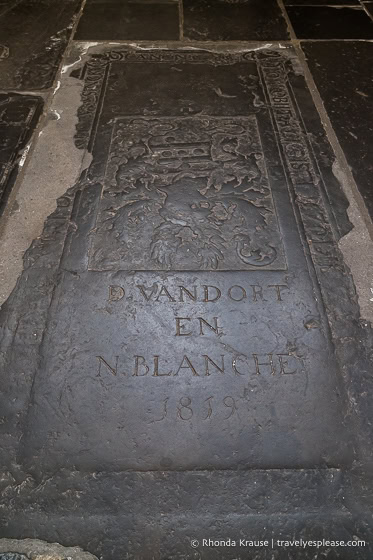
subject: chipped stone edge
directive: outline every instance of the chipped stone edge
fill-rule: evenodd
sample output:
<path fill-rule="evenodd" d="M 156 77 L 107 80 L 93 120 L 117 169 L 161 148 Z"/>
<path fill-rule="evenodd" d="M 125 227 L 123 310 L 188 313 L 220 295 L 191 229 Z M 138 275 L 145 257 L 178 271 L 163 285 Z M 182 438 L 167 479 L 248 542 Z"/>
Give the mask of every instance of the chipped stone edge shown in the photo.
<path fill-rule="evenodd" d="M 335 159 L 332 166 L 332 172 L 341 185 L 349 204 L 347 211 L 348 216 L 354 228 L 341 238 L 338 243 L 350 271 L 355 284 L 362 319 L 373 324 L 373 225 L 352 173 L 334 130 L 308 66 L 305 56 L 300 46 L 295 45 L 295 49 L 302 64 L 305 78 L 320 118 L 328 140 L 335 154 Z"/>
<path fill-rule="evenodd" d="M 287 24 L 291 42 L 301 66 L 304 77 L 328 140 L 335 155 L 335 159 L 332 168 L 333 174 L 339 182 L 349 205 L 347 213 L 353 229 L 340 239 L 338 245 L 349 268 L 355 285 L 362 320 L 366 321 L 365 326 L 373 323 L 373 224 L 366 207 L 344 153 L 342 149 L 314 80 L 301 45 L 301 41 L 297 38 L 286 10 L 283 0 L 276 0 Z"/>
<path fill-rule="evenodd" d="M 339 247 L 350 270 L 355 284 L 362 319 L 373 324 L 373 241 L 368 228 L 362 216 L 362 213 L 350 187 L 349 180 L 345 171 L 336 158 L 332 168 L 334 174 L 340 183 L 349 202 L 349 206 L 347 212 L 350 220 L 353 225 L 353 229 L 341 238 L 339 242 Z"/>
<path fill-rule="evenodd" d="M 4 539 L 0 539 L 0 553 L 17 553 L 26 555 L 31 560 L 97 560 L 97 557 L 77 546 L 75 547 L 65 547 L 58 543 L 50 543 L 41 540 L 28 538 L 19 540 L 3 538 Z"/>
<path fill-rule="evenodd" d="M 0 222 L 0 307 L 6 302 L 22 273 L 24 266 L 24 255 L 34 240 L 41 235 L 47 219 L 56 209 L 59 197 L 63 196 L 70 187 L 79 180 L 81 173 L 90 165 L 91 159 L 85 150 L 79 149 L 74 142 L 79 109 L 82 103 L 81 94 L 83 82 L 62 74 L 63 64 L 50 91 L 43 96 L 45 104 L 43 112 L 31 137 L 20 156 L 16 181 L 10 194 Z M 76 101 L 72 106 L 67 101 L 69 90 Z M 56 175 L 59 168 L 63 179 L 67 173 L 66 180 L 62 179 L 59 186 Z M 43 172 L 45 166 L 50 166 L 50 174 Z M 68 154 L 69 165 L 66 171 L 66 150 Z M 35 97 L 41 97 L 38 92 L 34 92 Z M 36 172 L 39 165 L 40 175 Z M 60 117 L 65 110 L 64 118 Z"/>
<path fill-rule="evenodd" d="M 72 18 L 71 31 L 52 83 L 50 87 L 42 90 L 30 90 L 14 91 L 18 95 L 27 95 L 42 99 L 43 106 L 35 127 L 30 136 L 26 146 L 19 154 L 19 160 L 15 167 L 16 177 L 0 220 L 0 310 L 12 292 L 24 269 L 24 256 L 34 239 L 35 235 L 18 250 L 16 255 L 11 262 L 7 261 L 8 248 L 4 242 L 4 236 L 14 218 L 14 214 L 19 213 L 20 209 L 17 199 L 17 195 L 22 189 L 29 165 L 32 160 L 34 152 L 38 145 L 38 141 L 50 121 L 56 118 L 56 114 L 52 108 L 58 91 L 61 85 L 61 79 L 64 60 L 70 51 L 74 42 L 73 38 L 87 0 L 82 0 L 79 10 L 75 12 Z M 39 232 L 41 234 L 48 216 L 56 209 L 58 198 L 65 193 L 59 193 L 55 200 L 54 207 L 42 214 Z M 84 168 L 84 163 L 88 168 L 90 161 L 83 150 L 82 161 L 77 179 Z M 4 277 L 7 281 L 4 286 Z M 10 93 L 7 89 L 5 93 Z"/>

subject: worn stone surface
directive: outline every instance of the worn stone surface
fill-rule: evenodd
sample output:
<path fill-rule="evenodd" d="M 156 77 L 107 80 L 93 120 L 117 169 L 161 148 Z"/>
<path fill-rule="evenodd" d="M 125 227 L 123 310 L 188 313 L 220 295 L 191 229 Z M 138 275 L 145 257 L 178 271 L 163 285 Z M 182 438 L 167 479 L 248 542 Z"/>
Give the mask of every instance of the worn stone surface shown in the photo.
<path fill-rule="evenodd" d="M 6 12 L 10 11 L 20 0 L 0 0 L 0 15 L 2 15 Z"/>
<path fill-rule="evenodd" d="M 1 364 L 4 372 L 2 397 L 3 534 L 12 537 L 31 536 L 77 544 L 104 558 L 230 558 L 249 552 L 239 547 L 204 548 L 202 538 L 283 536 L 304 538 L 367 539 L 366 547 L 323 549 L 326 558 L 367 559 L 371 556 L 368 479 L 361 474 L 371 469 L 371 389 L 369 352 L 370 330 L 360 322 L 355 289 L 338 247 L 339 238 L 350 230 L 341 188 L 332 171 L 333 158 L 292 49 L 253 47 L 212 52 L 197 49 L 95 48 L 72 56 L 73 77 L 84 83 L 75 140 L 76 146 L 93 154 L 90 167 L 58 203 L 43 232 L 26 254 L 24 271 L 12 295 L 2 308 Z M 299 554 L 275 548 L 254 551 L 258 559 L 299 558 Z M 312 546 L 301 557 L 316 558 Z M 89 524 L 82 512 L 90 512 Z"/>
<path fill-rule="evenodd" d="M 22 154 L 37 122 L 43 107 L 43 100 L 39 97 L 27 95 L 7 94 L 0 94 L 0 212 L 2 211 L 5 203 L 16 177 L 18 166 L 23 163 L 22 158 Z"/>
<path fill-rule="evenodd" d="M 121 40 L 125 39 L 136 40 L 179 40 L 179 3 L 174 0 L 166 0 L 150 1 L 136 0 L 129 2 L 124 2 L 116 0 L 87 0 L 82 17 L 79 22 L 75 38 L 81 40 Z"/>
<path fill-rule="evenodd" d="M 309 6 L 325 6 L 336 5 L 340 6 L 345 5 L 351 6 L 352 5 L 361 6 L 360 1 L 358 0 L 283 0 L 284 6 L 304 6 L 302 5 Z"/>
<path fill-rule="evenodd" d="M 273 40 L 288 39 L 289 37 L 285 20 L 276 1 L 272 0 L 263 1 L 259 0 L 240 0 L 236 1 L 228 0 L 183 0 L 184 38 L 193 40 L 208 41 L 240 40 L 244 41 L 253 40 Z"/>
<path fill-rule="evenodd" d="M 46 88 L 52 85 L 61 58 L 67 45 L 68 39 L 71 33 L 74 16 L 81 5 L 81 0 L 60 0 L 56 2 L 52 0 L 22 0 L 18 2 L 8 3 L 11 5 L 8 10 L 0 11 L 0 89 L 9 89 L 32 90 Z"/>
<path fill-rule="evenodd" d="M 0 552 L 0 560 L 27 560 L 28 558 L 26 555 L 18 553 L 12 552 Z"/>
<path fill-rule="evenodd" d="M 42 233 L 44 221 L 56 208 L 56 199 L 63 195 L 72 183 L 76 182 L 81 172 L 90 162 L 90 156 L 86 157 L 83 151 L 75 147 L 73 139 L 77 120 L 77 111 L 79 107 L 82 87 L 80 82 L 74 79 L 69 79 L 65 76 L 63 89 L 56 87 L 56 91 L 36 134 L 36 138 L 25 159 L 22 176 L 9 195 L 7 204 L 1 217 L 0 228 L 0 305 L 7 299 L 14 287 L 23 267 L 22 256 L 33 240 Z"/>
<path fill-rule="evenodd" d="M 372 216 L 373 210 L 372 178 L 373 168 L 373 129 L 365 117 L 373 113 L 373 86 L 370 74 L 370 61 L 373 55 L 373 43 L 360 42 L 337 42 L 303 43 L 302 48 L 307 58 L 308 63 L 328 114 L 356 181 L 357 185 Z"/>
<path fill-rule="evenodd" d="M 373 39 L 373 22 L 369 16 L 362 7 L 310 6 L 287 6 L 287 12 L 296 35 L 300 39 Z"/>
<path fill-rule="evenodd" d="M 35 539 L 25 539 L 21 540 L 2 538 L 0 540 L 0 560 L 65 560 L 69 559 L 74 560 L 96 560 L 96 557 L 88 553 L 77 547 L 65 547 L 57 543 L 50 543 Z"/>

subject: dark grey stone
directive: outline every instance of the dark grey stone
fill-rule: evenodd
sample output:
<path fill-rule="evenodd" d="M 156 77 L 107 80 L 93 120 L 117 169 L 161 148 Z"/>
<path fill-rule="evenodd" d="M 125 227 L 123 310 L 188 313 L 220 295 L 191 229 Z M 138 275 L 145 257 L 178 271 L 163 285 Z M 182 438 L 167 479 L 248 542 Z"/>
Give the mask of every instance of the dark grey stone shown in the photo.
<path fill-rule="evenodd" d="M 183 0 L 184 38 L 203 41 L 210 40 L 214 41 L 235 40 L 284 40 L 289 39 L 286 22 L 276 0 Z"/>
<path fill-rule="evenodd" d="M 0 89 L 20 89 L 26 90 L 43 89 L 52 85 L 57 69 L 71 33 L 74 16 L 79 8 L 81 0 L 30 0 L 23 0 L 11 3 L 8 9 L 2 12 L 0 6 Z"/>
<path fill-rule="evenodd" d="M 373 115 L 373 85 L 370 73 L 373 50 L 373 44 L 369 42 L 341 42 L 302 43 L 302 47 L 304 51 L 314 79 L 334 128 L 356 181 L 357 185 L 372 216 L 373 216 L 373 190 L 372 186 L 373 166 L 373 128 L 367 120 L 367 115 Z"/>
<path fill-rule="evenodd" d="M 0 15 L 1 15 L 8 11 L 14 6 L 15 6 L 18 0 L 0 0 Z"/>
<path fill-rule="evenodd" d="M 300 39 L 373 39 L 373 22 L 361 6 L 357 7 L 313 6 L 287 6 L 287 12 L 296 35 Z"/>
<path fill-rule="evenodd" d="M 174 0 L 162 0 L 152 1 L 134 0 L 127 2 L 120 0 L 87 0 L 86 4 L 75 35 L 75 39 L 84 40 L 175 40 L 179 39 L 179 3 Z"/>
<path fill-rule="evenodd" d="M 308 539 L 366 539 L 366 547 L 322 547 L 325 558 L 368 560 L 371 555 L 370 491 L 366 489 L 372 464 L 369 347 L 372 332 L 360 322 L 355 289 L 336 242 L 349 228 L 341 187 L 331 172 L 333 158 L 292 49 L 257 49 L 227 54 L 192 50 L 101 49 L 72 75 L 85 81 L 75 140 L 78 147 L 92 152 L 92 165 L 58 203 L 58 207 L 25 257 L 25 272 L 1 313 L 3 333 L 0 358 L 5 373 L 2 383 L 2 443 L 4 536 L 18 538 L 24 535 L 78 545 L 107 560 L 118 558 L 236 558 L 253 551 L 239 545 L 219 548 L 203 546 L 203 538 Z M 254 550 L 257 559 L 299 559 L 299 552 L 276 546 Z M 301 558 L 315 558 L 315 549 L 308 548 Z"/>
<path fill-rule="evenodd" d="M 3 209 L 8 195 L 14 183 L 17 174 L 18 166 L 23 151 L 30 137 L 42 111 L 43 104 L 43 100 L 39 97 L 27 95 L 9 94 L 0 94 L 0 213 Z"/>
<path fill-rule="evenodd" d="M 372 18 L 373 18 L 373 2 L 364 2 L 363 7 L 364 5 L 364 7 Z"/>

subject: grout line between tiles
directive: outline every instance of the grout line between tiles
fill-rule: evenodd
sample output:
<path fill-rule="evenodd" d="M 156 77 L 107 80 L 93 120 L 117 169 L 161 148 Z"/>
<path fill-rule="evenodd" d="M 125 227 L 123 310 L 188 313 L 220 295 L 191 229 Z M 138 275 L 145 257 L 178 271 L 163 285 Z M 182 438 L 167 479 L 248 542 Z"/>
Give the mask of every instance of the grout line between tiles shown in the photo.
<path fill-rule="evenodd" d="M 365 3 L 362 4 L 363 9 L 368 16 L 369 18 L 373 20 L 373 10 L 372 13 L 368 11 L 368 10 Z M 371 3 L 372 5 L 373 8 L 373 3 Z"/>
<path fill-rule="evenodd" d="M 181 41 L 183 41 L 184 35 L 184 17 L 183 4 L 183 0 L 179 0 L 179 36 Z"/>

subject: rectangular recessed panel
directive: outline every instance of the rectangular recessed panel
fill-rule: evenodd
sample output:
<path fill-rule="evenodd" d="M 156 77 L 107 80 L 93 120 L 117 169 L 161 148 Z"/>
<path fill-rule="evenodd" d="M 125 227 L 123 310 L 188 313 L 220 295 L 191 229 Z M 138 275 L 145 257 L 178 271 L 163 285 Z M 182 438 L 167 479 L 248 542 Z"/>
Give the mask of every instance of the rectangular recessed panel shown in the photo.
<path fill-rule="evenodd" d="M 114 126 L 103 196 L 95 229 L 90 265 L 92 269 L 153 270 L 238 270 L 265 268 L 277 270 L 286 268 L 280 233 L 268 178 L 256 117 L 252 115 L 248 117 L 230 117 L 136 118 L 126 117 L 117 119 Z"/>

